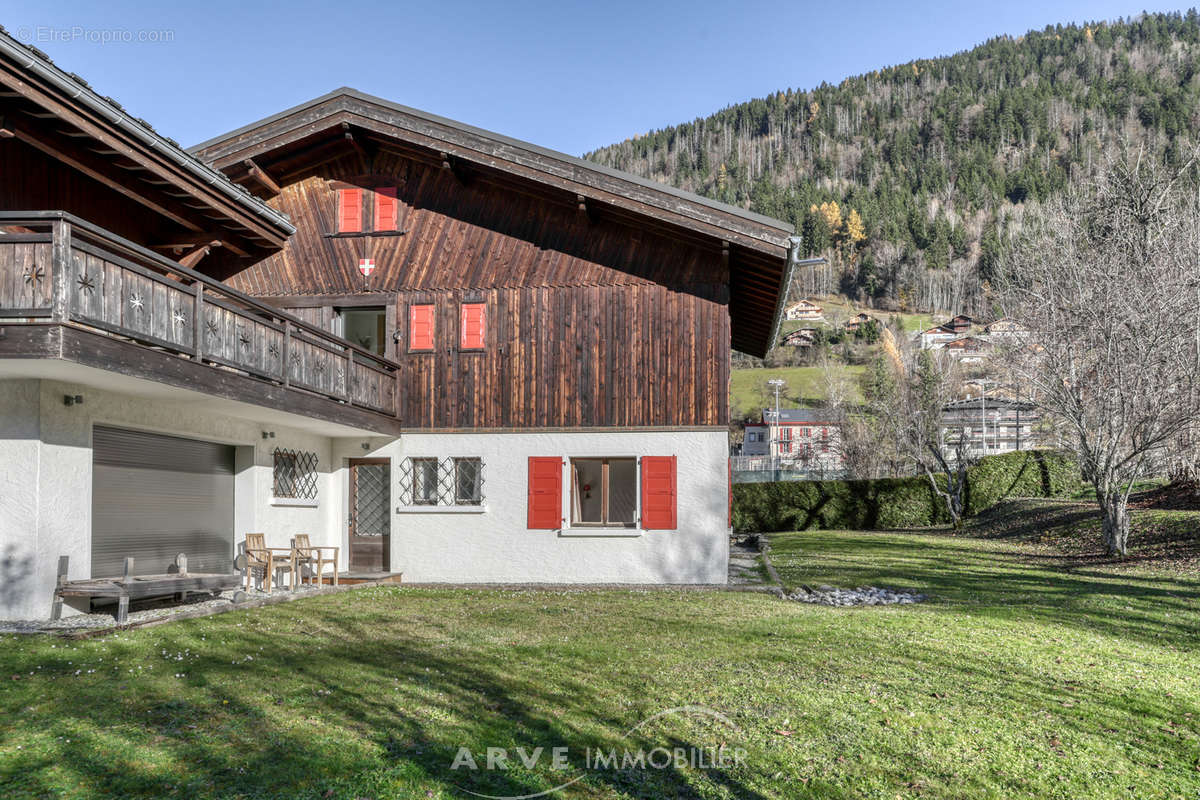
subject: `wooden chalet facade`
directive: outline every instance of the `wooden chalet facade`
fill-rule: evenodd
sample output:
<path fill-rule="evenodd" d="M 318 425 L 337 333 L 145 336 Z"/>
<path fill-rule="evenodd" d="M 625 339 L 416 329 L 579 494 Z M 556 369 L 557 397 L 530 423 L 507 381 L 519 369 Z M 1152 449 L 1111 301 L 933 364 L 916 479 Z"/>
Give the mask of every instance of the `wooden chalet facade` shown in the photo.
<path fill-rule="evenodd" d="M 69 578 L 104 578 L 125 553 L 165 571 L 167 554 L 187 552 L 213 572 L 229 571 L 247 532 L 263 532 L 271 546 L 286 546 L 297 532 L 341 550 L 340 569 L 396 573 L 418 581 L 724 583 L 727 557 L 727 437 L 730 346 L 761 356 L 777 334 L 780 290 L 797 248 L 783 223 L 349 90 L 340 90 L 184 152 L 33 50 L 0 33 L 0 165 L 9 179 L 0 188 L 0 481 L 24 511 L 0 519 L 0 552 L 23 572 L 0 616 L 44 616 L 64 555 Z M 176 504 L 180 482 L 196 488 L 188 509 Z M 19 467 L 31 458 L 43 465 L 36 476 Z"/>

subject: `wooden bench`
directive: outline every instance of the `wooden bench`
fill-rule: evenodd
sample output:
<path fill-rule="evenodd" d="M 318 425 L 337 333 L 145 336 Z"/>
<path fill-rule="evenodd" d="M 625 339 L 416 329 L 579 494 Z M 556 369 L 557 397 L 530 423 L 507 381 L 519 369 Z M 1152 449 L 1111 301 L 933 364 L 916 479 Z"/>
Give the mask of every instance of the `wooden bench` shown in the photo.
<path fill-rule="evenodd" d="M 63 597 L 116 598 L 118 602 L 116 623 L 123 624 L 128 621 L 128 609 L 130 600 L 173 595 L 181 600 L 190 592 L 214 593 L 239 587 L 241 577 L 236 574 L 187 573 L 185 557 L 179 572 L 163 574 L 137 576 L 133 575 L 134 558 L 125 558 L 124 575 L 118 578 L 98 578 L 70 581 L 66 579 L 69 557 L 61 556 L 59 560 L 58 578 L 52 610 L 52 620 L 61 619 Z"/>

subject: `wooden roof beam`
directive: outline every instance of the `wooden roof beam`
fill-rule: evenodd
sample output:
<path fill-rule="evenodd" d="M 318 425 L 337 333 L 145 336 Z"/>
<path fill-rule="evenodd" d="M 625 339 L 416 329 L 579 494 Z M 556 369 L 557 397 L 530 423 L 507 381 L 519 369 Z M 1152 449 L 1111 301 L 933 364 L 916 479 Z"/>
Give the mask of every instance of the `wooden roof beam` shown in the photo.
<path fill-rule="evenodd" d="M 222 247 L 240 256 L 249 256 L 248 252 L 238 247 L 225 239 L 221 239 L 210 233 L 203 232 L 190 235 L 175 236 L 163 243 L 150 245 L 151 249 L 169 251 L 177 256 L 199 246 Z"/>
<path fill-rule="evenodd" d="M 4 124 L 14 137 L 127 197 L 191 231 L 200 231 L 200 226 L 189 217 L 179 204 L 172 202 L 157 202 L 145 196 L 145 193 L 128 187 L 128 177 L 119 173 L 111 162 L 99 158 L 72 144 L 68 144 L 44 128 L 35 130 L 22 120 L 7 117 Z"/>
<path fill-rule="evenodd" d="M 375 148 L 363 140 L 363 138 L 355 135 L 349 123 L 341 122 L 341 129 L 343 133 L 343 137 L 358 154 L 365 174 L 371 174 L 373 171 Z"/>
<path fill-rule="evenodd" d="M 190 269 L 194 269 L 200 260 L 210 253 L 211 249 L 221 246 L 222 242 L 218 240 L 213 241 L 197 246 L 185 255 L 177 259 L 181 265 Z"/>
<path fill-rule="evenodd" d="M 438 154 L 442 168 L 450 173 L 460 185 L 465 186 L 469 184 L 469 176 L 459 159 L 443 151 Z"/>
<path fill-rule="evenodd" d="M 273 195 L 278 195 L 282 192 L 280 186 L 273 180 L 269 174 L 255 163 L 253 159 L 244 159 L 243 164 L 247 171 L 247 174 L 251 177 L 261 186 Z"/>

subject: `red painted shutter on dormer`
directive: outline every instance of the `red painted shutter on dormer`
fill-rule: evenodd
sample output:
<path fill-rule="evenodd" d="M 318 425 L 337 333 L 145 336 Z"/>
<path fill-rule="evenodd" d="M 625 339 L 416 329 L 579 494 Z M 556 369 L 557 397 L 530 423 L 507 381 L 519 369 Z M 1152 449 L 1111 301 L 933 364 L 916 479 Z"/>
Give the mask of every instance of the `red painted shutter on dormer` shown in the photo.
<path fill-rule="evenodd" d="M 676 497 L 676 456 L 648 456 L 641 459 L 642 519 L 642 528 L 648 530 L 673 530 L 677 528 Z"/>
<path fill-rule="evenodd" d="M 380 187 L 375 190 L 375 210 L 374 231 L 395 231 L 398 227 L 398 204 L 396 187 Z"/>
<path fill-rule="evenodd" d="M 552 530 L 562 528 L 562 460 L 558 457 L 528 457 L 528 510 L 527 525 L 528 529 Z"/>
<path fill-rule="evenodd" d="M 409 349 L 413 351 L 431 351 L 434 347 L 434 306 L 429 304 L 415 304 L 409 306 Z"/>
<path fill-rule="evenodd" d="M 338 232 L 362 232 L 362 189 L 339 189 L 338 194 Z"/>
<path fill-rule="evenodd" d="M 486 323 L 486 307 L 484 303 L 465 303 L 461 305 L 460 324 L 460 348 L 465 349 L 483 349 L 485 345 Z"/>

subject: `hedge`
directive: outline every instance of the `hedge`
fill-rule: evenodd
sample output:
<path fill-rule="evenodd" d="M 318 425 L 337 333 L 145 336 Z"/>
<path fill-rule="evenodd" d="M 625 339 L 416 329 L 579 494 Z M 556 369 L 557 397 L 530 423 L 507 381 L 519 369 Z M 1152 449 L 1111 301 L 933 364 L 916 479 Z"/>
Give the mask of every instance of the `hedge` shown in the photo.
<path fill-rule="evenodd" d="M 768 532 L 810 529 L 860 529 L 911 528 L 950 523 L 944 501 L 932 490 L 925 476 L 862 480 L 750 483 L 734 485 L 734 530 L 740 532 Z M 1073 492 L 1079 485 L 1078 469 L 1069 458 L 1054 452 L 1034 450 L 987 457 L 968 469 L 965 503 L 966 515 L 974 515 L 1009 497 L 1055 497 Z M 937 478 L 944 487 L 944 476 Z"/>

